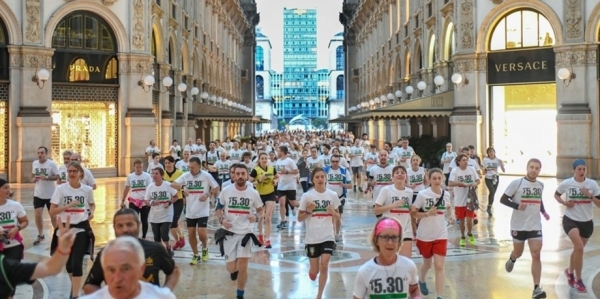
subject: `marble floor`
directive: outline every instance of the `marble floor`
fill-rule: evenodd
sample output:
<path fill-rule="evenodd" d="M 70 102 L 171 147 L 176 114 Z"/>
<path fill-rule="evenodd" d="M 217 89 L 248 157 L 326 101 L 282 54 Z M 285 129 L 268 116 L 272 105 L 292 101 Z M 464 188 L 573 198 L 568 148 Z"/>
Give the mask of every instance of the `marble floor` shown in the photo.
<path fill-rule="evenodd" d="M 531 298 L 533 285 L 530 273 L 530 259 L 527 253 L 516 264 L 512 273 L 505 273 L 504 266 L 512 247 L 509 229 L 510 209 L 499 204 L 494 204 L 494 218 L 489 218 L 482 210 L 479 214 L 479 223 L 474 230 L 478 245 L 460 248 L 458 225 L 450 225 L 449 232 L 448 256 L 445 265 L 446 281 L 444 299 L 485 298 L 503 299 L 512 298 Z M 304 254 L 303 236 L 304 226 L 292 217 L 289 228 L 274 233 L 272 237 L 273 248 L 269 250 L 255 247 L 250 265 L 248 284 L 246 290 L 246 298 L 316 298 L 317 284 L 308 278 L 308 261 Z M 571 246 L 562 229 L 561 222 L 563 208 L 552 199 L 558 181 L 553 178 L 543 178 L 545 200 L 551 219 L 543 223 L 544 245 L 542 254 L 543 270 L 541 285 L 550 298 L 597 298 L 600 292 L 600 234 L 596 233 L 586 247 L 583 276 L 589 290 L 587 294 L 579 294 L 569 287 L 562 271 L 567 267 Z M 374 256 L 366 240 L 374 219 L 371 200 L 352 192 L 344 210 L 343 241 L 339 244 L 330 266 L 330 275 L 324 298 L 351 298 L 356 271 L 360 265 Z M 176 251 L 175 259 L 183 274 L 175 291 L 178 298 L 235 298 L 235 283 L 230 280 L 225 268 L 223 258 L 219 256 L 218 249 L 211 239 L 210 252 L 211 260 L 191 267 L 188 263 L 192 255 L 189 247 Z M 96 210 L 93 226 L 99 248 L 114 236 L 111 221 L 123 189 L 124 178 L 98 179 L 98 187 L 95 192 Z M 15 193 L 14 199 L 22 202 L 31 223 L 24 233 L 26 241 L 25 261 L 38 261 L 48 256 L 49 241 L 37 246 L 31 246 L 36 234 L 32 202 L 33 184 L 11 185 Z M 57 276 L 36 281 L 33 285 L 18 287 L 16 299 L 43 298 L 68 298 L 70 287 L 68 276 L 64 272 Z M 501 177 L 499 190 L 503 190 L 514 177 Z M 210 232 L 217 228 L 217 220 L 211 217 L 209 224 Z M 414 261 L 419 265 L 422 261 L 415 247 L 413 251 Z M 433 270 L 426 279 L 433 290 Z M 84 265 L 88 271 L 91 263 L 86 257 Z M 45 214 L 45 227 L 49 227 L 49 216 Z M 480 188 L 480 198 L 484 198 L 485 188 Z M 273 222 L 279 222 L 278 212 L 276 211 Z M 483 207 L 487 206 L 487 196 L 482 201 Z M 436 298 L 431 294 L 422 298 Z M 600 221 L 595 221 L 596 226 L 600 225 Z M 596 216 L 600 215 L 596 208 Z"/>

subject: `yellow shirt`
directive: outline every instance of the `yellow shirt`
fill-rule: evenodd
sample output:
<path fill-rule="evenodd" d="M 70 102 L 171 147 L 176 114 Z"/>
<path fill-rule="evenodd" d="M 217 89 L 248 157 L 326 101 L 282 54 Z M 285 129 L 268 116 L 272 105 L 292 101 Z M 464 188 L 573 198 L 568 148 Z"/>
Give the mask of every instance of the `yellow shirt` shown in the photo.
<path fill-rule="evenodd" d="M 268 166 L 266 170 L 259 166 L 257 166 L 254 168 L 257 174 L 255 179 L 257 183 L 256 185 L 256 189 L 260 195 L 267 195 L 273 193 L 275 190 L 274 180 L 275 174 L 275 168 L 272 166 Z M 259 182 L 259 178 L 264 174 L 265 175 L 265 179 Z"/>
<path fill-rule="evenodd" d="M 182 175 L 183 175 L 183 172 L 181 170 L 177 169 L 176 170 L 170 177 L 166 170 L 165 171 L 163 176 L 163 180 L 168 182 L 171 183 L 173 182 Z M 177 194 L 178 198 L 179 199 L 183 199 L 183 194 L 181 190 L 179 190 Z"/>

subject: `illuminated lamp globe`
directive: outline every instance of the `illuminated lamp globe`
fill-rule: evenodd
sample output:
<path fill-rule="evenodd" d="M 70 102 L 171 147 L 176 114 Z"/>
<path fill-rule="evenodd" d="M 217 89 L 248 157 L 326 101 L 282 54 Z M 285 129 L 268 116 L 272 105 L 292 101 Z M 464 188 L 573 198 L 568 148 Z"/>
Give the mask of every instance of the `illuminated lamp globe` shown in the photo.
<path fill-rule="evenodd" d="M 209 94 L 206 92 L 202 92 L 200 95 L 201 98 L 205 100 L 207 100 L 209 98 Z"/>
<path fill-rule="evenodd" d="M 197 87 L 193 87 L 191 90 L 191 94 L 194 96 L 195 96 L 199 94 L 199 89 Z"/>
<path fill-rule="evenodd" d="M 233 103 L 232 101 L 228 101 L 227 105 L 230 107 L 234 104 Z M 226 98 L 225 100 L 227 100 Z"/>
<path fill-rule="evenodd" d="M 45 81 L 49 80 L 50 74 L 48 70 L 44 68 L 40 69 L 39 69 L 36 75 L 40 81 Z"/>
<path fill-rule="evenodd" d="M 225 98 L 225 99 L 222 100 L 222 103 L 225 105 L 227 105 L 229 101 L 229 100 Z"/>
<path fill-rule="evenodd" d="M 381 95 L 379 98 L 379 99 L 381 102 L 385 102 L 387 99 L 388 98 L 384 95 Z"/>
<path fill-rule="evenodd" d="M 380 104 L 381 102 L 380 98 L 376 98 L 372 101 L 374 101 L 374 104 Z"/>
<path fill-rule="evenodd" d="M 444 79 L 441 75 L 437 75 L 434 79 L 434 82 L 436 86 L 440 86 L 443 85 L 445 80 Z"/>
<path fill-rule="evenodd" d="M 571 73 L 568 69 L 564 68 L 562 68 L 558 70 L 557 75 L 559 79 L 564 80 L 568 80 L 570 78 L 571 74 Z"/>
<path fill-rule="evenodd" d="M 402 91 L 398 90 L 395 92 L 395 96 L 398 98 L 402 98 L 402 95 L 403 97 Z"/>
<path fill-rule="evenodd" d="M 173 80 L 172 78 L 167 76 L 168 77 L 163 78 L 162 82 L 164 86 L 168 88 L 172 86 L 173 84 Z"/>
<path fill-rule="evenodd" d="M 414 88 L 411 86 L 407 86 L 405 89 L 406 93 L 410 95 L 414 92 Z"/>
<path fill-rule="evenodd" d="M 187 90 L 187 85 L 184 83 L 180 83 L 177 88 L 179 91 L 183 93 L 184 92 Z"/>
<path fill-rule="evenodd" d="M 421 91 L 422 91 L 426 89 L 427 85 L 424 81 L 420 81 L 419 83 L 418 81 L 417 88 Z"/>
<path fill-rule="evenodd" d="M 374 100 L 370 100 L 369 103 L 370 107 L 371 106 L 375 105 L 375 101 Z"/>
<path fill-rule="evenodd" d="M 460 84 L 463 80 L 463 78 L 461 74 L 457 73 L 456 73 L 452 75 L 451 80 L 454 84 Z"/>
<path fill-rule="evenodd" d="M 359 110 L 363 107 L 361 106 L 363 105 L 359 104 L 357 106 L 356 104 L 356 109 Z"/>
<path fill-rule="evenodd" d="M 388 93 L 387 96 L 387 100 L 390 100 L 391 101 L 395 99 L 394 94 L 390 93 Z"/>
<path fill-rule="evenodd" d="M 209 99 L 211 100 L 209 101 L 216 102 L 217 98 L 215 95 L 211 95 Z"/>
<path fill-rule="evenodd" d="M 223 98 L 219 96 L 218 98 L 217 96 L 217 103 L 222 103 L 223 102 Z"/>

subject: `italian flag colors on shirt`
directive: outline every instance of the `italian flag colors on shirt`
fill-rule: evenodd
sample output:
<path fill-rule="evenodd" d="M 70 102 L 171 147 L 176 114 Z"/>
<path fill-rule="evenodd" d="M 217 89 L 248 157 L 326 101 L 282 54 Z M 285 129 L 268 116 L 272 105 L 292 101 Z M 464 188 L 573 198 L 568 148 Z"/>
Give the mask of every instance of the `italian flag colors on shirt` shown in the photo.
<path fill-rule="evenodd" d="M 241 205 L 228 205 L 228 213 L 240 215 L 249 215 L 250 213 L 250 208 L 249 206 Z"/>
<path fill-rule="evenodd" d="M 7 230 L 9 230 L 15 227 L 14 223 L 14 219 L 8 219 L 0 221 L 0 225 L 2 229 Z"/>
<path fill-rule="evenodd" d="M 79 204 L 76 206 L 68 209 L 64 212 L 71 213 L 84 213 L 85 211 L 85 204 Z"/>

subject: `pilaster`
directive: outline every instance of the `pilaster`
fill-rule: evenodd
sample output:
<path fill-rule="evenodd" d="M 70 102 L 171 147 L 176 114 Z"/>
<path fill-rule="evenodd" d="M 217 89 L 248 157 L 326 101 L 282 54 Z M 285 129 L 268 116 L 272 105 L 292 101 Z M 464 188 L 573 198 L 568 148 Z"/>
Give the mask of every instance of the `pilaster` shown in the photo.
<path fill-rule="evenodd" d="M 384 144 L 387 140 L 386 139 L 386 130 L 385 123 L 383 118 L 378 118 L 380 119 L 376 120 L 377 124 L 378 132 L 377 136 L 379 140 L 379 148 L 383 148 Z"/>

